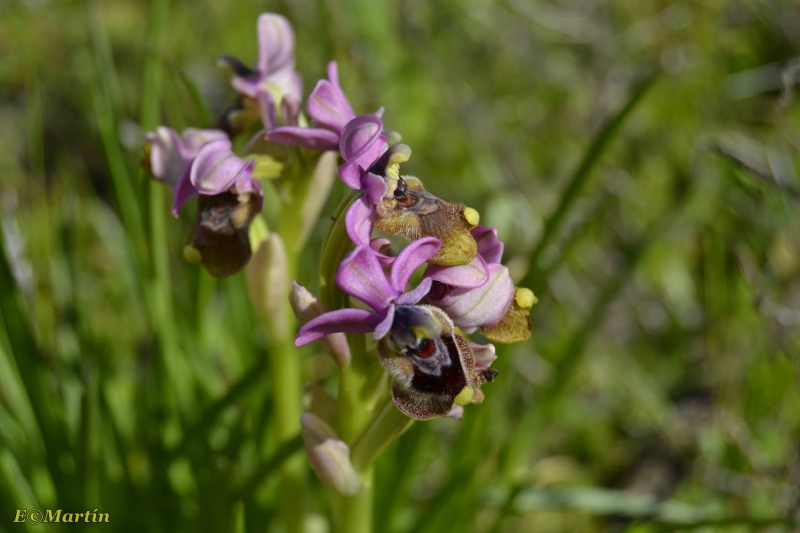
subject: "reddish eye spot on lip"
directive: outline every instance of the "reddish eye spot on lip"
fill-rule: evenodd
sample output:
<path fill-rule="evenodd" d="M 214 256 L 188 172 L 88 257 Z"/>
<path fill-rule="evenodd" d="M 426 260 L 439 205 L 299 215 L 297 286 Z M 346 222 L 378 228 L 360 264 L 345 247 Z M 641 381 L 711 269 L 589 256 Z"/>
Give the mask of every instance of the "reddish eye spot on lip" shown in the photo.
<path fill-rule="evenodd" d="M 427 358 L 431 356 L 435 350 L 435 343 L 430 339 L 423 339 L 420 345 L 420 347 L 413 350 L 413 353 L 419 357 L 423 358 Z"/>

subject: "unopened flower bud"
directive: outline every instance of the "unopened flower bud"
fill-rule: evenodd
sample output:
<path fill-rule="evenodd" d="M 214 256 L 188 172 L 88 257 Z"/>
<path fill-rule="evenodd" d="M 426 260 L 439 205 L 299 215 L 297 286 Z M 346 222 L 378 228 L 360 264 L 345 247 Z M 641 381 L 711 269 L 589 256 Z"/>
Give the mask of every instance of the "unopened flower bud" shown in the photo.
<path fill-rule="evenodd" d="M 352 465 L 350 458 L 350 450 L 347 444 L 338 438 L 332 427 L 320 418 L 310 413 L 303 413 L 300 418 L 305 449 L 312 467 L 322 483 L 331 490 L 343 495 L 354 495 L 361 490 L 362 484 L 358 474 Z"/>
<path fill-rule="evenodd" d="M 259 247 L 246 269 L 246 278 L 249 294 L 255 308 L 264 322 L 268 322 L 274 325 L 276 331 L 288 331 L 288 322 L 285 309 L 285 299 L 289 289 L 288 270 L 286 254 L 282 240 L 278 234 L 272 233 Z"/>
<path fill-rule="evenodd" d="M 320 156 L 314 169 L 309 186 L 308 191 L 301 206 L 300 229 L 294 244 L 294 248 L 297 252 L 302 249 L 316 224 L 320 214 L 327 200 L 332 186 L 336 179 L 336 166 L 338 155 L 335 151 L 327 151 Z"/>
<path fill-rule="evenodd" d="M 290 303 L 298 322 L 302 325 L 328 311 L 326 307 L 309 291 L 295 282 L 293 280 L 289 296 Z M 319 341 L 326 349 L 339 367 L 346 366 L 350 361 L 350 352 L 346 337 L 344 333 L 333 333 L 320 338 Z"/>

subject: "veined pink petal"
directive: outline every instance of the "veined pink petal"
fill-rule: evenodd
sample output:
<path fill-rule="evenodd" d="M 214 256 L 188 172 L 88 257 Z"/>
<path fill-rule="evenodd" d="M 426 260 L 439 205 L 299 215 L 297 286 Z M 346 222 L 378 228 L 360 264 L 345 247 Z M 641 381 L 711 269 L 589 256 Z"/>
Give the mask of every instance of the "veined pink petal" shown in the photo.
<path fill-rule="evenodd" d="M 217 195 L 229 189 L 243 173 L 252 168 L 252 162 L 245 161 L 232 152 L 230 140 L 218 140 L 205 145 L 200 151 L 191 166 L 190 181 L 200 194 L 211 195 Z"/>
<path fill-rule="evenodd" d="M 267 133 L 266 140 L 280 144 L 295 146 L 323 151 L 330 150 L 338 150 L 339 137 L 337 133 L 323 128 L 303 128 L 295 126 L 283 126 L 275 129 Z"/>
<path fill-rule="evenodd" d="M 151 170 L 154 176 L 168 184 L 174 186 L 188 161 L 183 156 L 183 140 L 173 129 L 159 125 L 154 133 L 145 134 L 146 141 L 150 143 L 150 156 Z"/>
<path fill-rule="evenodd" d="M 302 346 L 330 334 L 343 332 L 362 333 L 372 332 L 380 321 L 380 317 L 374 313 L 363 309 L 346 308 L 325 313 L 311 320 L 302 326 L 295 338 L 294 342 L 296 346 Z"/>
<path fill-rule="evenodd" d="M 488 369 L 497 357 L 496 354 L 494 344 L 485 344 L 485 345 L 469 342 L 469 346 L 472 348 L 476 367 L 476 371 L 479 371 Z"/>
<path fill-rule="evenodd" d="M 503 317 L 514 296 L 514 284 L 508 273 L 508 269 L 500 264 L 495 263 L 488 265 L 489 279 L 480 287 L 471 289 L 457 288 L 450 291 L 439 299 L 431 299 L 430 303 L 443 309 L 451 318 L 457 326 L 463 329 L 475 327 L 490 327 L 497 324 Z"/>
<path fill-rule="evenodd" d="M 380 340 L 388 334 L 394 321 L 395 309 L 395 305 L 390 305 L 387 310 L 386 315 L 380 323 L 375 327 L 374 332 L 374 337 L 376 340 Z"/>
<path fill-rule="evenodd" d="M 478 254 L 473 261 L 465 265 L 445 266 L 430 264 L 426 270 L 425 277 L 429 277 L 434 280 L 453 287 L 462 288 L 476 288 L 482 286 L 488 279 L 488 269 L 487 262 Z"/>
<path fill-rule="evenodd" d="M 285 17 L 270 13 L 264 13 L 258 17 L 257 29 L 259 48 L 258 71 L 264 75 L 287 68 L 294 70 L 294 61 L 295 37 L 291 25 Z"/>
<path fill-rule="evenodd" d="M 320 80 L 315 88 L 309 97 L 307 104 L 307 110 L 310 117 L 320 125 L 327 127 L 333 130 L 337 133 L 341 133 L 346 124 L 356 116 L 346 97 L 339 87 L 327 80 Z"/>
<path fill-rule="evenodd" d="M 360 188 L 364 193 L 364 197 L 371 205 L 378 205 L 381 201 L 387 190 L 387 185 L 385 179 L 373 173 L 366 173 L 361 176 Z"/>
<path fill-rule="evenodd" d="M 416 288 L 399 296 L 394 302 L 398 305 L 413 305 L 420 301 L 424 296 L 428 294 L 431 288 L 432 282 L 431 278 L 424 278 Z"/>
<path fill-rule="evenodd" d="M 478 244 L 478 254 L 484 258 L 487 263 L 500 263 L 501 261 L 504 248 L 504 244 L 497 236 L 497 229 L 479 225 L 470 231 Z"/>
<path fill-rule="evenodd" d="M 181 154 L 184 159 L 189 161 L 195 158 L 203 146 L 211 142 L 219 140 L 227 140 L 228 136 L 224 131 L 217 129 L 210 129 L 188 128 L 183 131 L 181 136 L 182 140 Z"/>
<path fill-rule="evenodd" d="M 376 215 L 376 211 L 375 206 L 368 202 L 364 196 L 355 201 L 348 209 L 345 216 L 345 220 L 346 230 L 351 240 L 357 245 L 370 244 L 372 232 Z"/>
<path fill-rule="evenodd" d="M 440 241 L 434 237 L 426 237 L 414 241 L 408 244 L 396 258 L 392 266 L 391 273 L 391 283 L 393 288 L 400 294 L 405 293 L 405 288 L 410 278 L 414 271 L 434 256 L 438 252 L 442 245 Z"/>
<path fill-rule="evenodd" d="M 367 245 L 359 245 L 354 251 L 347 255 L 340 265 L 334 279 L 343 291 L 367 304 L 381 314 L 402 291 L 398 292 L 390 285 L 374 251 Z"/>
<path fill-rule="evenodd" d="M 191 197 L 197 194 L 197 191 L 190 181 L 191 165 L 186 165 L 175 185 L 172 212 L 173 216 L 177 218 L 182 207 Z"/>

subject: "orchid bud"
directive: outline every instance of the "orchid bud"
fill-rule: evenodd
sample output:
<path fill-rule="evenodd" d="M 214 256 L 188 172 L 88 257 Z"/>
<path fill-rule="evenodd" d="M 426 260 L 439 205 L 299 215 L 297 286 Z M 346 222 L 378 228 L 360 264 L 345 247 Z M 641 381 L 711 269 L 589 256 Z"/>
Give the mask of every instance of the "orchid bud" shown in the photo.
<path fill-rule="evenodd" d="M 285 299 L 289 289 L 288 270 L 286 254 L 282 240 L 278 234 L 272 233 L 259 247 L 256 251 L 252 261 L 248 264 L 246 271 L 246 281 L 251 300 L 260 317 L 266 322 L 273 323 L 276 331 L 288 331 L 289 327 L 285 309 Z"/>
<path fill-rule="evenodd" d="M 294 246 L 295 251 L 302 249 L 318 220 L 320 213 L 324 207 L 336 177 L 336 164 L 338 156 L 336 152 L 327 151 L 320 156 L 314 169 L 309 186 L 308 193 L 305 197 L 303 203 L 300 207 L 301 213 L 300 219 L 301 223 Z"/>
<path fill-rule="evenodd" d="M 362 489 L 362 483 L 350 460 L 350 450 L 347 444 L 338 438 L 332 427 L 320 418 L 310 413 L 303 413 L 300 418 L 305 449 L 312 467 L 322 483 L 331 490 L 343 495 L 354 495 Z"/>
<path fill-rule="evenodd" d="M 304 324 L 326 312 L 326 307 L 309 291 L 295 282 L 297 281 L 293 281 L 289 295 L 290 304 L 299 323 Z M 319 341 L 326 349 L 340 368 L 350 363 L 350 351 L 346 336 L 342 333 L 334 333 L 321 337 Z"/>

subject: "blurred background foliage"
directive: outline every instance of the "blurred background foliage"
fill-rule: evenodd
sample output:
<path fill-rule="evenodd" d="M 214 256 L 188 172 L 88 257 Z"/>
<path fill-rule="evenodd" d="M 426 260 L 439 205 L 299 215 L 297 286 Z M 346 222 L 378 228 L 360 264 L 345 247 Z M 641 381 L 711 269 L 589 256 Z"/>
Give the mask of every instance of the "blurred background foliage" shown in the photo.
<path fill-rule="evenodd" d="M 142 133 L 160 123 L 176 128 L 207 125 L 235 101 L 227 72 L 214 66 L 222 53 L 256 61 L 255 17 L 266 10 L 285 14 L 296 28 L 298 65 L 309 93 L 330 59 L 338 60 L 343 87 L 360 113 L 385 106 L 384 122 L 415 150 L 404 171 L 422 177 L 429 191 L 479 209 L 484 224 L 499 227 L 513 275 L 537 293 L 532 342 L 498 349 L 500 377 L 486 388 L 486 403 L 468 408 L 465 420 L 416 423 L 384 456 L 377 467 L 376 532 L 794 531 L 800 507 L 800 231 L 800 106 L 792 91 L 800 69 L 800 5 L 776 0 L 631 1 L 617 0 L 339 0 L 257 1 L 0 0 L 0 200 L 5 254 L 0 265 L 0 531 L 60 531 L 59 527 L 11 524 L 15 508 L 110 512 L 109 531 L 269 531 L 277 494 L 275 467 L 299 445 L 277 448 L 272 435 L 265 344 L 239 274 L 219 283 L 182 259 L 181 249 L 192 215 L 168 219 L 168 193 L 158 192 L 140 168 Z M 304 353 L 307 380 L 329 382 L 333 365 L 314 347 Z M 329 223 L 325 214 L 305 255 L 301 280 L 314 287 L 318 245 Z M 325 532 L 329 500 L 315 482 L 308 530 Z M 339 182 L 326 214 L 345 191 Z"/>

